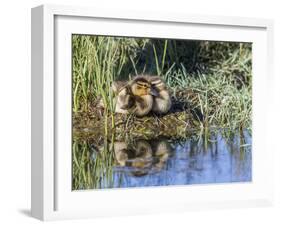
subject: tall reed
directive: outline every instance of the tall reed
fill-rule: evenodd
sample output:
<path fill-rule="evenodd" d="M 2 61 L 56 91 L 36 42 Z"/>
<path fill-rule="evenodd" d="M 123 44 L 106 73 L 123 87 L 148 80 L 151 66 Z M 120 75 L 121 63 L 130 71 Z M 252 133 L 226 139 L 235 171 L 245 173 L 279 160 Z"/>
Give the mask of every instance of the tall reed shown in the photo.
<path fill-rule="evenodd" d="M 111 124 L 110 128 L 114 129 L 114 117 L 113 115 L 115 107 L 114 95 L 110 87 L 115 78 L 120 76 L 120 73 L 125 62 L 125 55 L 119 52 L 122 39 L 111 37 L 107 38 L 100 36 L 73 35 L 73 89 L 73 109 L 74 113 L 81 111 L 87 111 L 90 103 L 94 100 L 102 100 L 104 107 L 104 119 L 105 125 L 104 129 L 107 137 L 108 131 L 108 125 Z M 108 117 L 110 117 L 112 121 L 108 122 Z"/>

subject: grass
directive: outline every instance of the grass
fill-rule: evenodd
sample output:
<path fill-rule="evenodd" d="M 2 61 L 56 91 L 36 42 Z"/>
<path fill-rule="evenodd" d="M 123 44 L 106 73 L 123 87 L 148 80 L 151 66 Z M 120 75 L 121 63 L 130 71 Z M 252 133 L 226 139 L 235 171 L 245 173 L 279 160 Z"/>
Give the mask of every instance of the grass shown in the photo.
<path fill-rule="evenodd" d="M 192 73 L 189 72 L 182 63 L 181 69 L 177 71 L 170 71 L 165 76 L 166 81 L 169 86 L 173 88 L 174 92 L 179 89 L 183 89 L 190 88 L 197 96 L 193 101 L 193 106 L 196 106 L 200 108 L 205 118 L 204 126 L 215 125 L 221 127 L 226 127 L 232 129 L 241 127 L 251 129 L 252 100 L 251 96 L 252 90 L 251 61 L 251 44 L 231 43 L 213 43 L 209 47 L 210 43 L 205 43 L 203 57 L 208 59 L 208 68 L 201 72 L 200 70 Z M 204 62 L 204 58 L 200 60 Z M 212 52 L 209 48 L 213 49 Z M 196 67 L 200 68 L 200 65 Z M 220 50 L 223 52 L 218 52 Z"/>
<path fill-rule="evenodd" d="M 178 81 L 168 82 L 172 84 L 173 89 L 175 93 L 181 86 L 181 89 L 187 88 L 191 89 L 194 94 L 194 98 L 191 101 L 193 106 L 198 107 L 201 111 L 204 117 L 204 127 L 215 126 L 233 129 L 241 127 L 251 129 L 251 112 L 252 108 L 251 106 L 252 102 L 251 97 L 251 88 L 243 85 L 242 87 L 238 89 L 228 80 L 224 77 L 216 73 L 215 72 L 212 76 L 204 74 L 198 75 L 195 77 L 187 75 L 183 73 Z"/>

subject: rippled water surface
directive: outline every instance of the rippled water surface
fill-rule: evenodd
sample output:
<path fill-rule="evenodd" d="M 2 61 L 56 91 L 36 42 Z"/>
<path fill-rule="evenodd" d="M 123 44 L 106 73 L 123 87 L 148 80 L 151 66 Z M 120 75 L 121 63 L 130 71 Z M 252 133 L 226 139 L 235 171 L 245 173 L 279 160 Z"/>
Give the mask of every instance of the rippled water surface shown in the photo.
<path fill-rule="evenodd" d="M 127 142 L 117 141 L 111 144 L 111 152 L 104 150 L 104 147 L 99 147 L 89 144 L 74 144 L 75 149 L 73 165 L 74 169 L 73 180 L 73 189 L 114 188 L 179 185 L 217 183 L 238 182 L 246 182 L 251 181 L 252 175 L 252 167 L 251 136 L 248 131 L 238 132 L 233 135 L 221 131 L 219 132 L 213 132 L 206 138 L 196 136 L 179 140 L 164 139 L 146 140 L 135 140 L 131 142 Z M 81 161 L 85 162 L 81 168 Z"/>

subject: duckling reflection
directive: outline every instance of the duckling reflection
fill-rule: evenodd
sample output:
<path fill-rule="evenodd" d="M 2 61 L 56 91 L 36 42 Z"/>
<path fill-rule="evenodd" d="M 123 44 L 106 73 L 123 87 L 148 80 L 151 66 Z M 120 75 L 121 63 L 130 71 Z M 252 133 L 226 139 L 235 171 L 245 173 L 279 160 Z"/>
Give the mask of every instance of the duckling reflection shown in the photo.
<path fill-rule="evenodd" d="M 138 140 L 131 144 L 127 144 L 126 142 L 114 142 L 114 148 L 116 163 L 116 165 L 121 167 L 120 169 L 121 171 L 124 166 L 124 170 L 129 171 L 132 175 L 137 176 L 143 176 L 147 174 L 157 172 L 163 169 L 166 165 L 167 161 L 171 155 L 172 151 L 170 144 L 164 140 L 153 140 L 149 141 L 143 140 Z"/>
<path fill-rule="evenodd" d="M 152 164 L 152 150 L 150 144 L 144 140 L 140 140 L 135 142 L 133 143 L 135 144 L 129 144 L 129 145 L 125 142 L 116 142 L 114 143 L 114 147 L 115 157 L 118 165 L 125 167 L 123 166 L 130 167 L 133 171 L 134 169 L 139 170 L 141 170 L 150 168 Z"/>
<path fill-rule="evenodd" d="M 155 143 L 156 147 L 154 148 L 155 152 L 154 156 L 157 161 L 154 166 L 155 166 L 155 170 L 159 171 L 165 167 L 168 160 L 171 155 L 172 151 L 171 145 L 166 141 L 164 140 L 160 141 L 158 141 Z"/>

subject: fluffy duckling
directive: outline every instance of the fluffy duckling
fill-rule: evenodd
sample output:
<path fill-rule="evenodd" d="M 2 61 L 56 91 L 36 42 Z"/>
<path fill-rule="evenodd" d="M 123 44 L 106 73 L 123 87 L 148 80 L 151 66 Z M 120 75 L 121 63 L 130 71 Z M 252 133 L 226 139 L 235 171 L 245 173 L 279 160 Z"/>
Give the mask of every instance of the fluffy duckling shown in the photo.
<path fill-rule="evenodd" d="M 133 98 L 131 94 L 131 92 L 126 81 L 114 81 L 111 88 L 115 95 L 115 99 L 114 100 L 116 101 L 115 112 L 125 114 L 129 113 L 128 111 L 133 105 Z"/>
<path fill-rule="evenodd" d="M 129 113 L 129 111 L 128 111 L 133 105 L 133 98 L 131 94 L 130 90 L 126 81 L 114 81 L 112 84 L 111 89 L 114 94 L 114 103 L 116 103 L 115 110 L 115 112 L 125 114 Z M 100 99 L 98 106 L 104 108 L 104 106 L 103 99 Z"/>
<path fill-rule="evenodd" d="M 152 87 L 150 82 L 145 78 L 140 76 L 137 76 L 129 83 L 131 92 L 134 100 L 134 107 L 133 112 L 138 116 L 142 116 L 146 115 L 152 110 L 153 104 L 153 97 L 157 95 L 157 94 L 156 90 Z"/>
<path fill-rule="evenodd" d="M 153 104 L 152 111 L 158 114 L 163 114 L 167 113 L 170 109 L 172 104 L 171 97 L 166 85 L 162 78 L 160 76 L 156 76 L 144 75 L 143 76 L 139 76 L 144 78 L 150 82 L 153 88 L 157 93 L 153 98 Z"/>

